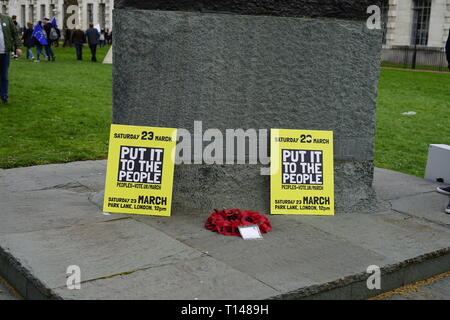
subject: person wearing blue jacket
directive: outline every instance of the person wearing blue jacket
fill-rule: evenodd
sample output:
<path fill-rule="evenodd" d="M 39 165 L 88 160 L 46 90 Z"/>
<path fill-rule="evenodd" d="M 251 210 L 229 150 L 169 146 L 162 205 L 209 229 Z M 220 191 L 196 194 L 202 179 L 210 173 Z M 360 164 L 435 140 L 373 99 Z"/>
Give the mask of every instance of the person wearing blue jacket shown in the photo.
<path fill-rule="evenodd" d="M 44 25 L 43 28 L 46 34 L 47 42 L 48 42 L 46 46 L 45 44 L 44 47 L 47 57 L 48 61 L 50 61 L 54 62 L 55 60 L 55 56 L 53 51 L 51 47 L 52 43 L 51 37 L 50 36 L 53 25 L 52 24 L 48 18 L 44 18 L 43 21 Z"/>
<path fill-rule="evenodd" d="M 87 29 L 85 33 L 87 40 L 89 46 L 91 51 L 91 59 L 92 63 L 97 61 L 96 56 L 96 50 L 97 46 L 99 43 L 100 35 L 99 31 L 95 28 L 94 28 L 93 24 L 89 24 L 89 29 Z"/>

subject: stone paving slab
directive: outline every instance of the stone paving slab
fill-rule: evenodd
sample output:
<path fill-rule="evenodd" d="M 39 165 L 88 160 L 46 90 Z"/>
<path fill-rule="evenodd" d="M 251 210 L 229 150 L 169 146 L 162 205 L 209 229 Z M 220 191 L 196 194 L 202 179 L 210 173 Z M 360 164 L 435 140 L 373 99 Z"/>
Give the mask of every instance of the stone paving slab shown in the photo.
<path fill-rule="evenodd" d="M 373 185 L 379 199 L 388 200 L 396 199 L 408 196 L 429 192 L 434 192 L 439 184 L 413 176 L 390 170 L 379 168 L 375 168 L 374 180 Z"/>
<path fill-rule="evenodd" d="M 0 196 L 2 208 L 0 228 L 0 234 L 22 232 L 27 232 L 61 227 L 92 222 L 106 221 L 116 219 L 112 216 L 98 215 L 98 208 L 88 201 L 87 194 L 73 192 L 62 190 L 44 190 L 32 192 L 30 191 L 11 193 L 0 192 Z"/>
<path fill-rule="evenodd" d="M 104 160 L 6 170 L 0 170 L 0 203 L 2 207 L 0 230 L 0 272 L 27 298 L 112 299 L 260 299 L 275 297 L 290 298 L 294 297 L 359 298 L 368 296 L 365 284 L 365 269 L 375 263 L 388 273 L 385 279 L 388 290 L 410 281 L 418 281 L 422 277 L 444 272 L 443 268 L 449 268 L 450 227 L 440 207 L 448 198 L 433 192 L 437 184 L 413 177 L 379 169 L 375 171 L 375 190 L 386 202 L 386 210 L 374 213 L 354 214 L 339 214 L 333 217 L 269 216 L 274 228 L 260 241 L 245 241 L 236 237 L 227 237 L 205 230 L 204 223 L 210 212 L 198 215 L 188 212 L 167 217 L 150 217 L 115 214 L 106 217 L 94 202 L 102 198 L 100 192 L 103 187 L 106 167 Z M 66 290 L 66 270 L 68 265 L 80 265 L 83 290 Z"/>
<path fill-rule="evenodd" d="M 296 220 L 309 224 L 325 232 L 333 234 L 339 237 L 377 254 L 382 255 L 386 258 L 387 263 L 394 263 L 412 258 L 426 252 L 432 252 L 436 250 L 450 246 L 449 229 L 433 223 L 426 223 L 420 219 L 404 215 L 394 211 L 387 211 L 382 213 L 372 214 L 361 214 L 356 218 L 352 215 L 343 215 L 334 217 L 334 219 L 326 219 L 326 217 L 295 217 Z"/>
<path fill-rule="evenodd" d="M 450 197 L 435 192 L 427 193 L 397 199 L 392 201 L 392 209 L 410 215 L 421 218 L 450 227 L 450 214 L 443 213 L 450 200 Z"/>
<path fill-rule="evenodd" d="M 98 280 L 94 282 L 82 283 L 82 290 L 69 290 L 65 288 L 59 288 L 54 291 L 66 299 L 149 299 L 156 300 L 187 299 L 191 300 L 198 299 L 204 300 L 211 299 L 264 299 L 269 298 L 280 293 L 263 283 L 246 274 L 233 269 L 226 264 L 206 256 L 195 259 L 143 270 L 129 274 L 111 278 Z"/>
<path fill-rule="evenodd" d="M 208 231 L 203 229 L 202 224 L 206 218 L 188 214 L 179 216 L 175 219 L 164 219 L 153 217 L 140 217 L 134 218 L 145 223 L 159 228 L 171 236 L 199 250 L 207 252 L 218 260 L 225 262 L 234 268 L 243 272 L 251 270 L 253 275 L 283 293 L 364 272 L 367 267 L 373 264 L 383 267 L 420 256 L 420 255 L 448 247 L 450 243 L 450 234 L 447 228 L 404 215 L 394 211 L 389 211 L 377 214 L 339 215 L 331 217 L 270 216 L 274 229 L 265 235 L 263 241 L 254 242 L 243 242 L 238 238 L 225 237 L 218 235 L 212 237 Z M 250 261 L 241 257 L 251 257 Z"/>
<path fill-rule="evenodd" d="M 200 257 L 202 253 L 189 247 L 146 225 L 127 218 L 113 221 L 24 233 L 17 233 L 0 236 L 0 247 L 14 256 L 17 260 L 48 288 L 56 288 L 66 286 L 66 271 L 68 266 L 75 265 L 80 267 L 82 274 L 82 281 L 87 281 L 140 269 L 164 265 Z"/>
<path fill-rule="evenodd" d="M 19 168 L 9 169 L 0 169 L 0 186 L 5 187 L 10 191 L 29 191 L 47 189 L 55 189 L 55 186 L 64 189 L 64 185 L 69 184 L 67 190 L 71 188 L 70 183 L 76 183 L 81 180 L 87 181 L 90 183 L 98 183 L 99 188 L 103 188 L 106 169 L 106 160 L 88 161 L 74 162 L 62 164 L 53 164 Z"/>
<path fill-rule="evenodd" d="M 111 216 L 98 215 L 98 207 L 87 201 L 90 193 L 103 187 L 106 167 L 106 161 L 87 161 L 64 164 L 57 164 L 4 170 L 0 170 L 0 195 L 1 213 L 0 234 L 35 231 L 93 222 L 107 221 L 115 218 Z"/>
<path fill-rule="evenodd" d="M 252 242 L 245 242 L 238 238 L 225 238 L 221 235 L 208 236 L 186 241 L 190 245 L 206 251 L 216 259 L 224 262 L 236 269 L 249 274 L 277 289 L 282 294 L 315 284 L 328 282 L 357 273 L 364 271 L 371 264 L 385 265 L 386 261 L 384 256 L 361 247 L 356 243 L 351 243 L 331 234 L 299 222 L 282 223 L 272 218 L 274 227 L 272 231 L 264 236 L 264 240 Z"/>

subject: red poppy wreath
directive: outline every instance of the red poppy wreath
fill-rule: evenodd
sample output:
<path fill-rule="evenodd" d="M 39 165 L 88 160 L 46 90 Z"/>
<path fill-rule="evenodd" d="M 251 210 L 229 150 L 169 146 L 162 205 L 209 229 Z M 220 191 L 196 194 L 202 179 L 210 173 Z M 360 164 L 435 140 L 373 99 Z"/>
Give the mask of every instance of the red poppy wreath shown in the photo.
<path fill-rule="evenodd" d="M 239 209 L 223 210 L 219 210 L 215 209 L 211 216 L 206 220 L 205 227 L 210 230 L 228 236 L 240 236 L 238 227 L 241 226 L 251 225 L 255 224 L 259 226 L 259 228 L 262 234 L 268 232 L 272 229 L 270 221 L 263 215 L 257 212 L 246 210 L 248 211 L 240 211 Z"/>

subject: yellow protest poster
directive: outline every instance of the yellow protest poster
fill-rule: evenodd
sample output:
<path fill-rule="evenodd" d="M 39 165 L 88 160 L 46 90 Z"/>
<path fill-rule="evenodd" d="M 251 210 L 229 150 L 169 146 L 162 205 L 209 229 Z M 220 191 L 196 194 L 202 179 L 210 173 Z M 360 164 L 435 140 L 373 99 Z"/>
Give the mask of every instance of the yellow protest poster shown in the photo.
<path fill-rule="evenodd" d="M 107 169 L 103 212 L 166 216 L 170 216 L 171 212 L 172 194 L 174 167 L 174 156 L 176 144 L 177 130 L 170 128 L 144 127 L 112 124 L 111 128 Z"/>
<path fill-rule="evenodd" d="M 322 215 L 334 215 L 334 196 L 333 131 L 328 131 L 271 129 L 271 214 Z"/>

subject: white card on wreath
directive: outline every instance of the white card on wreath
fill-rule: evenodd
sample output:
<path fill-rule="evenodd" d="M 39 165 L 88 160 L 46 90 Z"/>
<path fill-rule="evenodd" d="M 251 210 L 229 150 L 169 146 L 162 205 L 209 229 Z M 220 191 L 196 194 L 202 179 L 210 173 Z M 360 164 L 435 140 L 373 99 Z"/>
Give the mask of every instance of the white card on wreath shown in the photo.
<path fill-rule="evenodd" d="M 258 225 L 248 225 L 246 226 L 239 226 L 238 228 L 242 238 L 245 240 L 252 240 L 263 239 L 263 238 Z"/>

